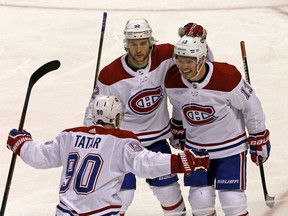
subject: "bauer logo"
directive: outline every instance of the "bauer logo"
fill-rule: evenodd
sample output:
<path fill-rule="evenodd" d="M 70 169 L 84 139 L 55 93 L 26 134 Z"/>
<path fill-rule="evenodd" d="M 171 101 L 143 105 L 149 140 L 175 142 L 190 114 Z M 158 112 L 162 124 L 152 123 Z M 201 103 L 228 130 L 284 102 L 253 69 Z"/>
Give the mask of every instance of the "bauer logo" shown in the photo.
<path fill-rule="evenodd" d="M 218 179 L 217 182 L 217 184 L 239 184 L 239 180 L 237 179 L 232 179 L 228 180 Z"/>
<path fill-rule="evenodd" d="M 202 106 L 195 104 L 187 104 L 183 106 L 182 107 L 182 111 L 186 120 L 189 124 L 193 126 L 198 125 L 208 124 L 216 120 L 218 118 L 214 116 L 215 112 L 214 108 L 211 106 Z"/>
<path fill-rule="evenodd" d="M 160 85 L 159 87 L 154 88 L 150 89 L 145 89 L 138 92 L 133 96 L 129 99 L 128 103 L 129 107 L 133 112 L 137 114 L 142 115 L 148 114 L 152 112 L 159 107 L 160 104 L 163 98 L 163 90 Z"/>

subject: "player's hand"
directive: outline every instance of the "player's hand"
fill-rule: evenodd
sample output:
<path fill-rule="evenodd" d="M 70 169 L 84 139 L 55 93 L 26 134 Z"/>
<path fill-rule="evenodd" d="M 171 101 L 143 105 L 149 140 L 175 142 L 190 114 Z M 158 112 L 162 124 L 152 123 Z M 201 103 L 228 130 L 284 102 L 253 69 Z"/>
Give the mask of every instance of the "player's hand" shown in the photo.
<path fill-rule="evenodd" d="M 7 148 L 8 148 L 14 152 L 16 154 L 20 155 L 20 151 L 23 145 L 26 141 L 31 141 L 33 140 L 30 133 L 24 130 L 23 131 L 19 131 L 15 129 L 12 129 L 9 133 L 7 141 Z"/>
<path fill-rule="evenodd" d="M 205 150 L 200 150 L 190 149 L 179 153 L 178 155 L 174 154 L 171 155 L 171 173 L 189 173 L 193 171 L 198 169 L 202 169 L 207 170 L 209 167 L 210 161 L 208 152 Z"/>
<path fill-rule="evenodd" d="M 181 160 L 182 166 L 182 170 L 185 172 L 183 173 L 191 172 L 198 169 L 202 169 L 207 170 L 209 166 L 210 163 L 209 156 L 208 152 L 205 150 L 201 150 L 189 149 L 191 150 L 186 150 L 178 154 Z"/>
<path fill-rule="evenodd" d="M 186 24 L 184 27 L 180 27 L 178 30 L 178 34 L 181 38 L 182 37 L 185 35 L 195 37 L 200 37 L 205 40 L 206 40 L 207 35 L 207 31 L 200 25 L 191 22 L 191 23 Z"/>
<path fill-rule="evenodd" d="M 203 149 L 198 150 L 194 149 L 190 149 L 185 151 L 184 152 L 189 159 L 188 160 L 190 165 L 192 169 L 192 170 L 203 169 L 207 171 L 207 170 L 209 167 L 210 161 L 208 151 Z"/>
<path fill-rule="evenodd" d="M 170 121 L 170 126 L 172 135 L 173 136 L 169 138 L 170 145 L 174 148 L 177 149 L 184 150 L 185 142 L 185 129 L 183 127 L 182 121 L 174 120 L 176 119 L 171 118 Z"/>
<path fill-rule="evenodd" d="M 267 128 L 264 132 L 256 134 L 250 134 L 250 135 L 247 140 L 250 147 L 250 150 L 251 160 L 258 165 L 259 165 L 259 157 L 261 157 L 263 163 L 269 158 L 271 146 L 270 144 L 269 137 L 270 134 L 268 129 Z"/>

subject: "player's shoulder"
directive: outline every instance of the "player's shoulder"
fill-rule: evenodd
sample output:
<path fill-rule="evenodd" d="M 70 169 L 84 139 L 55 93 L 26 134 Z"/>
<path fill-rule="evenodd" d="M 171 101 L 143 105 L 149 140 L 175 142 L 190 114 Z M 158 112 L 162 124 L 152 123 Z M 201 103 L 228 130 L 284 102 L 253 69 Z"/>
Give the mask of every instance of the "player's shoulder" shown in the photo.
<path fill-rule="evenodd" d="M 176 65 L 173 65 L 167 72 L 165 79 L 165 86 L 167 89 L 172 88 L 187 88 L 187 87 L 183 82 L 181 78 L 181 74 L 180 74 L 179 70 Z"/>
<path fill-rule="evenodd" d="M 119 129 L 109 129 L 101 127 L 100 127 L 96 130 L 97 132 L 97 134 L 108 135 L 113 136 L 117 138 L 124 139 L 130 139 L 128 138 L 139 140 L 137 136 L 131 131 Z"/>
<path fill-rule="evenodd" d="M 150 70 L 153 71 L 156 69 L 161 69 L 157 71 L 162 71 L 162 68 L 165 68 L 165 64 L 162 64 L 165 62 L 169 64 L 171 64 L 172 59 L 173 55 L 174 46 L 171 44 L 165 43 L 167 44 L 160 44 L 154 45 L 152 50 L 151 57 L 151 66 Z"/>
<path fill-rule="evenodd" d="M 167 59 L 172 57 L 173 55 L 174 50 L 174 46 L 172 44 L 166 43 L 164 44 L 158 44 L 153 46 L 152 55 L 152 57 L 157 57 L 163 59 Z"/>
<path fill-rule="evenodd" d="M 112 135 L 118 138 L 122 138 L 125 139 L 130 138 L 134 139 L 139 140 L 137 136 L 131 131 L 119 129 L 111 129 L 110 134 L 111 135 Z"/>
<path fill-rule="evenodd" d="M 213 65 L 213 72 L 211 78 L 209 82 L 205 87 L 205 89 L 219 90 L 220 91 L 228 92 L 235 88 L 238 85 L 242 78 L 241 74 L 237 68 L 233 65 L 223 62 L 211 62 L 209 63 Z"/>
<path fill-rule="evenodd" d="M 225 79 L 229 79 L 227 80 L 225 80 L 225 82 L 228 81 L 228 80 L 234 82 L 239 83 L 242 77 L 241 74 L 237 68 L 233 65 L 223 62 L 214 62 L 212 63 L 214 67 L 214 71 L 217 71 L 216 75 L 222 76 Z"/>
<path fill-rule="evenodd" d="M 130 138 L 134 139 L 139 140 L 137 136 L 132 132 L 127 130 L 125 130 L 106 128 L 105 128 L 101 126 L 93 125 L 91 126 L 82 126 L 70 128 L 63 130 L 63 132 L 67 132 L 82 133 L 87 133 L 93 135 L 97 135 L 95 134 L 102 135 L 110 135 L 119 138 L 127 139 Z"/>
<path fill-rule="evenodd" d="M 122 56 L 116 59 L 102 69 L 99 74 L 98 79 L 100 82 L 106 85 L 111 85 L 119 81 L 125 79 L 133 77 L 131 75 L 127 73 L 122 64 L 122 62 L 121 60 Z"/>
<path fill-rule="evenodd" d="M 154 45 L 153 50 L 156 51 L 160 52 L 165 51 L 167 51 L 171 53 L 172 52 L 173 54 L 174 49 L 174 45 L 173 45 L 169 43 L 162 43 L 164 44 L 160 44 Z"/>
<path fill-rule="evenodd" d="M 69 128 L 63 130 L 62 132 L 69 132 L 67 133 L 72 132 L 76 132 L 74 133 L 79 132 L 86 132 L 89 127 L 83 126 L 78 126 Z"/>

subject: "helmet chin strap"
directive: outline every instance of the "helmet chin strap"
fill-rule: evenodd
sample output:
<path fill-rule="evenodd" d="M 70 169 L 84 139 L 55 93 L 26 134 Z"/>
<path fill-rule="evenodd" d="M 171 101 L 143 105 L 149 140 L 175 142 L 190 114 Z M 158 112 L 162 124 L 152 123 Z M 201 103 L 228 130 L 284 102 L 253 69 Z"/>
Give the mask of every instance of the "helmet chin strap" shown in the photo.
<path fill-rule="evenodd" d="M 196 68 L 196 72 L 195 76 L 189 79 L 189 80 L 194 81 L 195 79 L 199 74 L 205 63 L 203 60 L 203 63 L 201 65 L 198 63 Z"/>

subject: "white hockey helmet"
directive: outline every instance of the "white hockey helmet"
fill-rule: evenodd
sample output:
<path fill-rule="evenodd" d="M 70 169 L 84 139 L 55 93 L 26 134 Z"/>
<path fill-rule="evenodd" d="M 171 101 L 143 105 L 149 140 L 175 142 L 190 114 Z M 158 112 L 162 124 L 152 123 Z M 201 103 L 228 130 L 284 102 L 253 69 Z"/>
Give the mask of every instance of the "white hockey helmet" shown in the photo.
<path fill-rule="evenodd" d="M 174 54 L 176 57 L 177 59 L 177 55 L 191 57 L 193 57 L 197 59 L 197 63 L 199 63 L 200 59 L 204 56 L 206 57 L 207 56 L 208 48 L 206 41 L 206 40 L 201 39 L 201 37 L 193 37 L 184 35 L 177 43 L 174 48 Z"/>
<path fill-rule="evenodd" d="M 124 46 L 126 50 L 127 44 L 127 40 L 136 39 L 145 39 L 145 38 L 149 39 L 150 44 L 151 48 L 155 43 L 156 41 L 152 35 L 152 29 L 146 19 L 142 18 L 143 19 L 132 19 L 128 20 L 125 26 L 124 33 Z"/>
<path fill-rule="evenodd" d="M 129 39 L 134 39 L 151 38 L 152 36 L 152 30 L 147 20 L 142 18 L 143 19 L 131 19 L 127 21 L 124 31 L 124 35 L 126 40 Z"/>
<path fill-rule="evenodd" d="M 93 104 L 92 111 L 92 117 L 95 125 L 96 124 L 100 123 L 101 124 L 111 124 L 115 126 L 116 128 L 119 126 L 116 122 L 116 117 L 118 114 L 122 115 L 122 104 L 118 98 L 114 96 L 112 96 L 98 95 L 95 99 Z"/>

